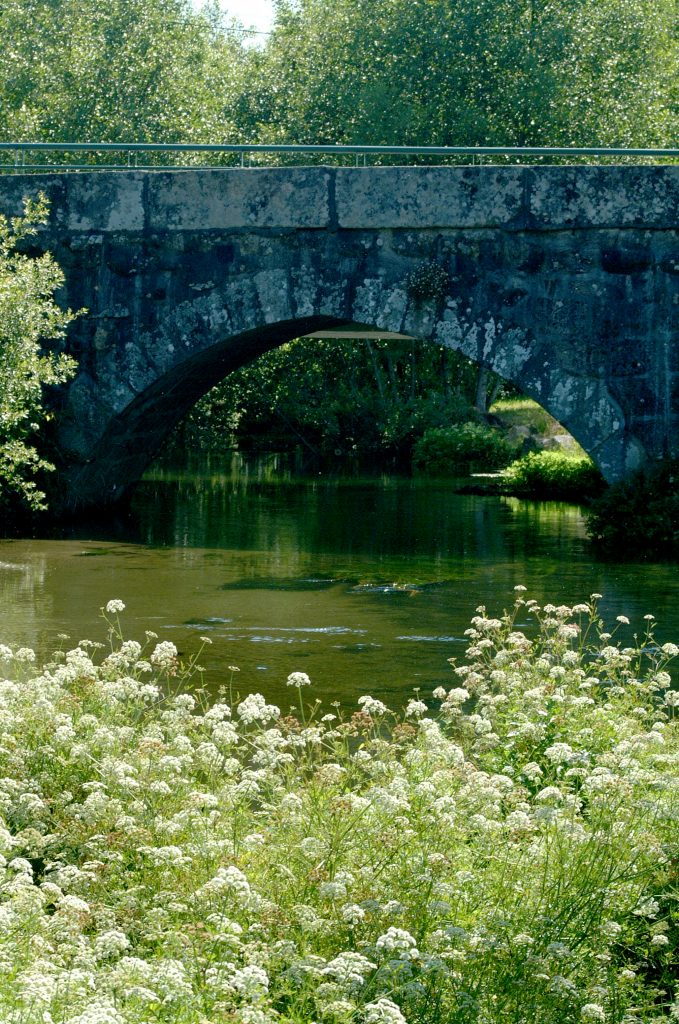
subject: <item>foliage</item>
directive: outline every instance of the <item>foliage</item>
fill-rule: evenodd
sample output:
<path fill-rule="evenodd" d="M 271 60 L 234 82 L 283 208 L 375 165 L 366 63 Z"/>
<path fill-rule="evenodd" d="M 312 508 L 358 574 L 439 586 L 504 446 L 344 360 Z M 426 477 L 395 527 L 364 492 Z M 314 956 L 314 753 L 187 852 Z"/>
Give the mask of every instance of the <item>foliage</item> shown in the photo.
<path fill-rule="evenodd" d="M 525 426 L 542 436 L 551 436 L 558 433 L 563 433 L 564 429 L 548 412 L 532 399 L 523 396 L 498 399 L 490 406 L 489 413 L 501 422 L 503 427 L 520 426 Z"/>
<path fill-rule="evenodd" d="M 469 417 L 476 370 L 472 363 L 448 349 L 416 341 L 301 339 L 267 353 L 250 366 L 229 376 L 196 407 L 174 442 L 197 446 L 216 445 L 223 447 L 230 436 L 242 449 L 260 444 L 270 450 L 287 450 L 300 446 L 315 454 L 332 457 L 348 454 L 409 459 L 413 443 L 429 426 L 449 423 Z"/>
<path fill-rule="evenodd" d="M 280 0 L 274 34 L 253 68 L 248 114 L 264 140 L 278 142 L 467 145 L 671 145 L 677 109 L 676 73 L 677 51 L 675 0 L 461 0 L 453 5 L 445 0 L 335 0 L 330 16 L 325 0 Z"/>
<path fill-rule="evenodd" d="M 413 454 L 414 464 L 428 473 L 443 476 L 454 474 L 461 470 L 469 470 L 471 466 L 480 469 L 495 469 L 507 465 L 515 453 L 515 446 L 508 442 L 498 430 L 481 423 L 468 422 L 449 427 L 428 429 L 415 446 Z"/>
<path fill-rule="evenodd" d="M 233 132 L 233 117 L 241 87 L 242 53 L 237 33 L 222 29 L 215 4 L 197 14 L 188 0 L 62 0 L 4 0 L 0 8 L 0 31 L 4 43 L 0 53 L 0 138 L 5 140 L 68 141 L 206 142 L 227 140 Z"/>
<path fill-rule="evenodd" d="M 200 1024 L 220 1020 L 243 1024 L 480 1024 L 579 1024 L 589 1021 L 655 1023 L 677 1017 L 676 822 L 679 742 L 678 701 L 666 665 L 679 647 L 655 645 L 649 629 L 633 645 L 616 645 L 591 604 L 543 608 L 519 596 L 512 611 L 495 620 L 480 607 L 469 631 L 470 647 L 452 682 L 394 715 L 376 697 L 363 696 L 353 714 L 306 707 L 302 696 L 310 681 L 303 672 L 292 672 L 287 682 L 300 710 L 285 715 L 258 693 L 239 698 L 228 684 L 214 701 L 201 690 L 187 692 L 196 660 L 183 667 L 172 642 L 122 640 L 119 624 L 120 601 L 108 602 L 111 648 L 100 656 L 87 640 L 38 669 L 29 650 L 0 647 L 15 679 L 2 681 L 3 743 L 0 752 L 0 1018 L 27 1024 L 56 1020 L 76 1024 Z M 528 619 L 531 638 L 516 627 Z"/>
<path fill-rule="evenodd" d="M 63 274 L 49 254 L 33 257 L 18 252 L 16 246 L 36 233 L 37 226 L 46 220 L 47 209 L 44 198 L 36 202 L 26 202 L 25 217 L 8 220 L 0 215 L 0 510 L 19 500 L 32 509 L 44 509 L 44 493 L 38 489 L 34 478 L 39 472 L 53 469 L 33 445 L 35 435 L 48 416 L 43 404 L 43 387 L 64 382 L 76 371 L 72 358 L 58 352 L 44 353 L 40 347 L 41 342 L 61 338 L 74 314 L 62 311 L 52 297 L 63 281 Z"/>
<path fill-rule="evenodd" d="M 619 557 L 627 553 L 631 555 L 643 554 L 659 557 L 679 558 L 679 459 L 669 459 L 658 465 L 639 471 L 626 480 L 610 486 L 593 504 L 587 518 L 588 531 L 592 539 L 605 550 Z"/>
<path fill-rule="evenodd" d="M 275 28 L 264 49 L 247 49 L 237 25 L 224 23 L 214 0 L 197 12 L 189 0 L 5 0 L 0 7 L 0 138 L 48 141 L 253 142 L 491 145 L 672 145 L 678 105 L 676 12 L 674 0 L 459 0 L 335 0 L 330 13 L 324 0 L 278 0 Z"/>
<path fill-rule="evenodd" d="M 599 471 L 588 456 L 576 456 L 556 451 L 530 452 L 504 470 L 503 476 L 513 491 L 530 495 L 577 500 L 584 500 L 600 493 L 604 486 L 604 481 Z"/>

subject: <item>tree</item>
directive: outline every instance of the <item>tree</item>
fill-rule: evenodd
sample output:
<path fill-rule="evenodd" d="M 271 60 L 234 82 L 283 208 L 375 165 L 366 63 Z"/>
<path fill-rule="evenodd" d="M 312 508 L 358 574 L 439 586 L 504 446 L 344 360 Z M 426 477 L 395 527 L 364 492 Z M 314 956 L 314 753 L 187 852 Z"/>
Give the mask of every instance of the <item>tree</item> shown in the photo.
<path fill-rule="evenodd" d="M 242 87 L 239 77 L 244 58 L 237 28 L 222 25 L 215 0 L 203 11 L 196 13 L 188 0 L 41 0 L 5 0 L 0 7 L 0 31 L 4 43 L 0 53 L 0 138 L 11 141 L 24 139 L 47 142 L 120 141 L 155 142 L 230 141 L 235 129 L 230 115 Z"/>
<path fill-rule="evenodd" d="M 36 226 L 46 220 L 47 204 L 42 200 L 26 203 L 25 217 L 9 220 L 0 215 L 0 509 L 5 511 L 21 503 L 33 510 L 45 509 L 45 496 L 36 483 L 35 476 L 54 467 L 39 454 L 34 437 L 48 416 L 43 400 L 43 387 L 64 382 L 75 373 L 75 361 L 61 352 L 41 352 L 41 342 L 61 338 L 75 314 L 61 310 L 54 300 L 54 293 L 63 283 L 63 273 L 49 254 L 34 257 L 20 253 L 16 247 L 36 232 Z"/>
<path fill-rule="evenodd" d="M 377 338 L 349 340 L 306 338 L 281 346 L 228 377 L 200 401 L 174 439 L 175 444 L 208 448 L 230 436 L 243 448 L 264 446 L 269 450 L 301 449 L 314 455 L 331 456 L 351 454 L 408 461 L 413 444 L 426 429 L 474 417 L 472 403 L 475 392 L 476 370 L 471 361 L 447 348 L 411 340 L 385 341 Z"/>
<path fill-rule="evenodd" d="M 676 119 L 677 38 L 675 0 L 455 0 L 335 0 L 330 10 L 324 0 L 279 0 L 276 28 L 258 66 L 249 117 L 260 126 L 262 138 L 286 142 L 466 145 L 670 145 Z"/>

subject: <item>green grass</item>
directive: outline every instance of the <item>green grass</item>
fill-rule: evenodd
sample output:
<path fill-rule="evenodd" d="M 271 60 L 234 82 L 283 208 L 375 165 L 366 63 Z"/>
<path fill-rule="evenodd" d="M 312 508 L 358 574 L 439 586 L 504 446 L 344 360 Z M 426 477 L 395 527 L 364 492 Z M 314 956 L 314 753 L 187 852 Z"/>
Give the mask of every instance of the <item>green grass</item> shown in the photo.
<path fill-rule="evenodd" d="M 122 640 L 119 623 L 122 602 L 109 602 L 110 646 L 103 650 L 86 641 L 39 667 L 31 651 L 0 649 L 10 675 L 0 685 L 0 1019 L 7 1024 L 422 1024 L 649 1024 L 676 1019 L 679 727 L 667 664 L 679 649 L 654 644 L 648 622 L 635 637 L 622 616 L 612 635 L 603 628 L 594 599 L 571 608 L 527 601 L 519 587 L 513 610 L 496 618 L 480 607 L 472 621 L 465 656 L 435 693 L 418 695 L 396 713 L 367 695 L 352 714 L 306 702 L 313 689 L 304 673 L 290 674 L 290 693 L 300 710 L 286 715 L 259 695 L 236 696 L 234 668 L 216 700 L 200 689 L 197 665 L 181 666 L 173 645 L 148 633 L 143 644 Z"/>

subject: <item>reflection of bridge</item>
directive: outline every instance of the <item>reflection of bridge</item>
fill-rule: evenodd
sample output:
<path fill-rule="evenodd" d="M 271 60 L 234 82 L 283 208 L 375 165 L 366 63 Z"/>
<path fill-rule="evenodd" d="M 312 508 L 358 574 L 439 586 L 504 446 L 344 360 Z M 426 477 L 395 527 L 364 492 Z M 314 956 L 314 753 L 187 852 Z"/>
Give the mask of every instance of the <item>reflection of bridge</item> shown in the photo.
<path fill-rule="evenodd" d="M 23 197 L 44 190 L 51 202 L 51 219 L 36 243 L 51 250 L 66 272 L 65 301 L 90 311 L 72 326 L 68 344 L 80 363 L 77 376 L 64 390 L 58 412 L 58 453 L 68 506 L 102 504 L 123 496 L 155 455 L 170 429 L 210 387 L 231 371 L 290 338 L 349 324 L 431 340 L 457 349 L 517 384 L 569 429 L 612 481 L 649 458 L 658 458 L 676 446 L 679 381 L 679 167 L 484 167 L 214 169 L 8 176 L 0 179 L 0 212 L 20 214 Z"/>

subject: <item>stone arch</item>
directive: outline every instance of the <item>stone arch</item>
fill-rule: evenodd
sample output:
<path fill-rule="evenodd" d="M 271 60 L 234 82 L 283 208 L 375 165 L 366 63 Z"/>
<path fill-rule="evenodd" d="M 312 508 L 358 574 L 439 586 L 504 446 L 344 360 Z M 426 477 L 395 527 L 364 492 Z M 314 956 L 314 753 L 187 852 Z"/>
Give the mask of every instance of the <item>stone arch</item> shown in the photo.
<path fill-rule="evenodd" d="M 499 374 L 535 400 L 560 422 L 592 457 L 606 477 L 616 479 L 622 467 L 637 466 L 645 457 L 640 445 L 624 431 L 624 416 L 602 380 L 570 373 L 554 361 L 553 354 L 528 331 L 494 318 L 474 321 L 459 312 L 460 300 L 448 294 L 416 302 L 410 301 L 403 280 L 387 288 L 384 276 L 366 279 L 348 296 L 335 293 L 330 300 L 319 301 L 317 311 L 305 306 L 306 316 L 295 316 L 299 295 L 294 298 L 287 277 L 278 275 L 274 302 L 264 310 L 251 307 L 251 318 L 230 316 L 222 295 L 207 302 L 205 296 L 181 307 L 179 320 L 192 339 L 186 354 L 170 342 L 164 370 L 141 390 L 125 386 L 125 374 L 116 376 L 116 388 L 123 399 L 84 458 L 72 463 L 62 480 L 62 508 L 107 505 L 125 498 L 158 453 L 171 430 L 204 394 L 230 373 L 289 340 L 324 330 L 354 326 L 385 333 L 393 332 L 449 347 Z M 146 345 L 157 350 L 165 336 L 176 336 L 177 315 L 175 311 Z M 62 437 L 68 437 L 69 422 L 68 404 L 62 415 Z M 244 326 L 240 333 L 221 335 L 224 324 Z M 127 369 L 135 376 L 134 360 Z M 78 395 L 78 380 L 72 390 Z"/>
<path fill-rule="evenodd" d="M 24 197 L 47 193 L 51 220 L 32 241 L 34 248 L 52 251 L 65 272 L 64 302 L 90 312 L 73 325 L 67 343 L 79 361 L 78 375 L 57 397 L 54 439 L 61 506 L 106 504 L 123 495 L 155 453 L 159 437 L 211 382 L 276 344 L 319 327 L 356 323 L 447 345 L 514 382 L 572 432 L 610 481 L 622 478 L 642 463 L 676 451 L 679 422 L 679 349 L 677 345 L 679 168 L 670 166 L 420 167 L 329 168 L 307 167 L 3 176 L 0 180 L 0 212 L 20 215 Z"/>

